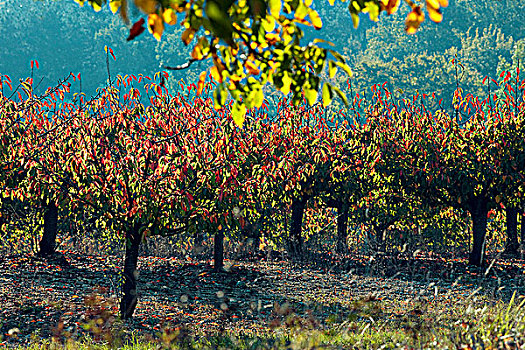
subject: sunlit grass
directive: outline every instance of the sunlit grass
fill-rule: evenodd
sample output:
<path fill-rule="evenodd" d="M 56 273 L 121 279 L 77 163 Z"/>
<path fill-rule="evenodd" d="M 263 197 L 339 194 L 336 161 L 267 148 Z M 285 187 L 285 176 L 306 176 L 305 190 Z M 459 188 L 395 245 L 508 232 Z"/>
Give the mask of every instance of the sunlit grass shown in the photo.
<path fill-rule="evenodd" d="M 86 336 L 80 339 L 68 338 L 60 335 L 52 339 L 40 339 L 36 336 L 29 345 L 19 346 L 9 345 L 9 348 L 34 350 L 41 349 L 62 349 L 95 350 L 124 349 L 129 350 L 156 349 L 335 349 L 486 349 L 494 348 L 517 349 L 524 345 L 525 323 L 524 298 L 515 296 L 508 302 L 489 303 L 485 300 L 473 297 L 457 301 L 457 307 L 451 309 L 449 303 L 436 303 L 431 308 L 423 306 L 426 302 L 415 303 L 414 308 L 398 314 L 381 312 L 376 300 L 363 300 L 357 303 L 362 309 L 346 319 L 334 315 L 327 320 L 315 320 L 292 313 L 280 316 L 277 322 L 272 323 L 260 333 L 256 335 L 234 330 L 216 334 L 194 333 L 178 329 L 160 332 L 156 336 L 148 338 L 122 332 L 122 324 L 118 324 L 115 330 L 110 331 L 110 337 L 100 342 Z M 396 305 L 388 305 L 388 309 L 395 310 Z"/>

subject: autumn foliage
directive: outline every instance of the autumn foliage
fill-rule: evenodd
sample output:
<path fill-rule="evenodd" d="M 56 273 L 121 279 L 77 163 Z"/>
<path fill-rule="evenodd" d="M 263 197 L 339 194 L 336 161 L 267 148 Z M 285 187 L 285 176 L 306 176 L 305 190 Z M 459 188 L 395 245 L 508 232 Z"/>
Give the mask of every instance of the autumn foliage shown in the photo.
<path fill-rule="evenodd" d="M 53 205 L 73 219 L 82 212 L 96 217 L 98 228 L 119 232 L 126 244 L 124 296 L 120 309 L 124 317 L 131 317 L 137 300 L 135 274 L 140 243 L 151 236 L 179 234 L 190 239 L 199 231 L 215 236 L 217 254 L 222 254 L 222 240 L 240 241 L 249 227 L 257 236 L 283 243 L 291 256 L 299 258 L 305 254 L 303 224 L 305 212 L 312 201 L 337 210 L 337 251 L 347 254 L 348 219 L 371 223 L 385 232 L 400 222 L 427 220 L 452 208 L 471 214 L 473 241 L 470 263 L 482 265 L 486 226 L 490 211 L 506 207 L 522 207 L 525 187 L 524 84 L 516 71 L 487 82 L 502 89 L 484 99 L 456 91 L 453 109 L 449 112 L 429 95 L 416 95 L 409 99 L 397 99 L 383 86 L 374 86 L 369 100 L 353 95 L 349 108 L 327 110 L 321 103 L 308 104 L 305 98 L 299 106 L 286 98 L 262 102 L 260 107 L 247 110 L 245 126 L 240 128 L 232 116 L 233 101 L 217 107 L 213 100 L 214 81 L 203 86 L 181 84 L 177 92 L 167 91 L 165 86 L 155 82 L 168 77 L 120 76 L 93 98 L 71 93 L 71 87 L 80 76 L 71 76 L 39 97 L 32 94 L 32 80 L 25 80 L 13 94 L 9 77 L 1 76 L 2 92 L 0 110 L 0 158 L 2 199 L 46 206 Z M 282 219 L 284 230 L 277 231 L 268 225 L 268 215 Z M 215 255 L 216 265 L 221 263 L 222 255 Z M 429 105 L 439 106 L 431 111 Z"/>

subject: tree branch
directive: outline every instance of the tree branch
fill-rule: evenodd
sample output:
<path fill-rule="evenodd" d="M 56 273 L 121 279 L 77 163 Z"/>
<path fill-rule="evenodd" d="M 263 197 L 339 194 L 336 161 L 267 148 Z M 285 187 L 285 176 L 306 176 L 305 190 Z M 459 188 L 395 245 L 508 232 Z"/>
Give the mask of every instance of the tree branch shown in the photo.
<path fill-rule="evenodd" d="M 167 66 L 163 65 L 162 68 L 168 70 L 182 70 L 186 69 L 191 66 L 191 64 L 195 62 L 196 61 L 201 61 L 193 58 L 180 65 L 176 66 Z"/>

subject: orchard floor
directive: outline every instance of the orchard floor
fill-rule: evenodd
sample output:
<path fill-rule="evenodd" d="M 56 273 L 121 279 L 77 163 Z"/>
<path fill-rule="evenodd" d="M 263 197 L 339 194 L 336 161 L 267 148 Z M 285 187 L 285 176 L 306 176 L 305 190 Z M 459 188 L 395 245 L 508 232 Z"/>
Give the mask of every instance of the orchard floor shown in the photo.
<path fill-rule="evenodd" d="M 525 267 L 523 259 L 489 259 L 490 268 L 474 268 L 467 266 L 464 259 L 448 260 L 438 256 L 399 257 L 395 259 L 387 256 L 350 256 L 336 259 L 328 255 L 315 258 L 315 263 L 305 264 L 262 260 L 247 262 L 227 261 L 227 272 L 214 273 L 209 262 L 151 257 L 139 258 L 139 300 L 133 321 L 119 326 L 122 331 L 156 339 L 161 330 L 183 329 L 203 335 L 225 332 L 248 335 L 266 334 L 272 330 L 294 326 L 299 327 L 324 329 L 343 324 L 347 319 L 359 322 L 418 320 L 422 322 L 458 322 L 458 305 L 505 305 L 516 290 L 518 295 L 525 295 Z M 54 335 L 59 339 L 64 336 L 79 337 L 87 332 L 86 327 L 90 320 L 102 317 L 101 331 L 110 324 L 119 325 L 116 316 L 118 312 L 119 274 L 122 258 L 110 256 L 88 256 L 68 251 L 64 251 L 70 266 L 63 267 L 26 255 L 0 257 L 0 345 L 14 345 L 23 346 L 36 338 L 48 339 Z"/>

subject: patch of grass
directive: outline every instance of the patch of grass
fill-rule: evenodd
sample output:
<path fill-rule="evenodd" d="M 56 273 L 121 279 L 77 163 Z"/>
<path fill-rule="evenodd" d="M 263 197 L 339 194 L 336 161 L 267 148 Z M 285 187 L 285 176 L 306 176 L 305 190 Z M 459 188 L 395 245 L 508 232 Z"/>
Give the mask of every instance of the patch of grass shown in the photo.
<path fill-rule="evenodd" d="M 257 334 L 248 334 L 232 331 L 214 334 L 208 334 L 178 329 L 159 332 L 156 337 L 143 338 L 133 333 L 125 335 L 120 328 L 115 331 L 114 338 L 96 341 L 92 338 L 85 337 L 78 339 L 58 337 L 48 340 L 34 339 L 29 346 L 10 346 L 15 349 L 44 350 L 60 349 L 83 350 L 100 350 L 121 349 L 132 350 L 155 349 L 322 349 L 491 349 L 518 349 L 525 345 L 525 299 L 514 295 L 510 302 L 489 303 L 485 300 L 474 298 L 458 301 L 457 307 L 451 311 L 448 303 L 425 308 L 424 301 L 414 304 L 414 308 L 402 313 L 377 313 L 377 301 L 361 301 L 362 311 L 345 320 L 333 317 L 331 322 L 315 322 L 292 313 L 283 316 L 269 327 Z"/>

